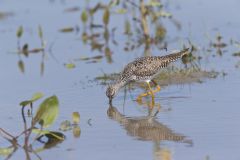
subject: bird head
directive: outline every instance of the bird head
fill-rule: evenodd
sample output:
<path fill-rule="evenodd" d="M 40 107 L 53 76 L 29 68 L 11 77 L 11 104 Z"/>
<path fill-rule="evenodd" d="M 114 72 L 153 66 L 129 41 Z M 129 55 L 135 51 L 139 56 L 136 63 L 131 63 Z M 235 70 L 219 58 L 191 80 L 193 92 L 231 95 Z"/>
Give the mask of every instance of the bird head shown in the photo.
<path fill-rule="evenodd" d="M 113 85 L 109 85 L 106 91 L 106 96 L 110 99 L 108 100 L 112 100 L 115 96 L 117 91 L 117 88 Z"/>

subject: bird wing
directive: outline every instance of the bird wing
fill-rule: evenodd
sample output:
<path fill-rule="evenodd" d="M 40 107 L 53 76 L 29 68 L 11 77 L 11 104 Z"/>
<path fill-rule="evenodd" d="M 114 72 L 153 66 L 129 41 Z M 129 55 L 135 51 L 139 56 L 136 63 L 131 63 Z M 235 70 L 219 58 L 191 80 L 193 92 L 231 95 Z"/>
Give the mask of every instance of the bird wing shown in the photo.
<path fill-rule="evenodd" d="M 133 62 L 134 67 L 133 74 L 137 76 L 152 76 L 158 72 L 159 68 L 159 61 L 158 63 L 156 57 L 143 57 L 141 58 L 140 58 Z"/>

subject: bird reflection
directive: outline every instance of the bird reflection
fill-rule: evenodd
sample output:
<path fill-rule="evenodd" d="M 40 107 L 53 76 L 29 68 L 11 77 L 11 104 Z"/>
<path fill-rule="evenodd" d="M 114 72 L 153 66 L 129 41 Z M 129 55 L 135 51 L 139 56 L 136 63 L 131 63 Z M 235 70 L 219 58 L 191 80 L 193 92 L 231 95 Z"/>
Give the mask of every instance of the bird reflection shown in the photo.
<path fill-rule="evenodd" d="M 158 113 L 158 111 L 152 115 L 152 111 L 149 111 L 147 116 L 137 117 L 128 117 L 118 111 L 116 107 L 115 107 L 110 104 L 110 105 L 107 112 L 108 117 L 116 121 L 126 130 L 128 135 L 137 138 L 138 140 L 147 141 L 153 141 L 154 143 L 154 159 L 172 159 L 171 156 L 171 152 L 169 149 L 160 147 L 160 142 L 163 141 L 169 141 L 186 143 L 187 144 L 192 145 L 192 141 L 188 139 L 187 138 L 187 137 L 181 134 L 176 133 L 165 125 L 156 120 L 156 116 Z M 149 110 L 151 109 L 150 107 Z"/>

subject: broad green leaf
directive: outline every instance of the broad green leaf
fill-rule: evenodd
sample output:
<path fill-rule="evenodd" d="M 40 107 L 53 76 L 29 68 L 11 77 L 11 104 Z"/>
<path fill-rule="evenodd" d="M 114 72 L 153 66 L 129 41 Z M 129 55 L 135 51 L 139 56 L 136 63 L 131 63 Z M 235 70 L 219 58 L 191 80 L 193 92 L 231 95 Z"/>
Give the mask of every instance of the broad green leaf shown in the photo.
<path fill-rule="evenodd" d="M 40 136 L 44 136 L 51 137 L 49 136 L 56 138 L 60 140 L 64 140 L 64 136 L 58 136 L 60 135 L 64 135 L 62 133 L 58 132 L 45 130 L 41 130 L 37 128 L 33 128 L 35 129 L 32 129 L 32 133 L 38 134 Z"/>
<path fill-rule="evenodd" d="M 32 97 L 30 101 L 34 102 L 35 101 L 36 101 L 44 96 L 44 94 L 40 92 L 36 92 L 38 93 L 35 93 Z"/>
<path fill-rule="evenodd" d="M 9 147 L 7 148 L 0 148 L 0 156 L 7 156 L 11 154 L 14 150 L 14 147 Z"/>
<path fill-rule="evenodd" d="M 109 21 L 110 13 L 108 8 L 106 8 L 103 15 L 103 23 L 106 25 L 108 25 Z"/>
<path fill-rule="evenodd" d="M 81 15 L 81 19 L 83 23 L 86 23 L 88 19 L 87 11 L 85 10 L 84 9 Z"/>
<path fill-rule="evenodd" d="M 63 65 L 68 69 L 72 69 L 76 67 L 77 66 L 73 63 L 68 63 Z"/>
<path fill-rule="evenodd" d="M 72 118 L 73 124 L 79 124 L 80 120 L 80 116 L 79 112 L 73 112 L 72 114 Z"/>
<path fill-rule="evenodd" d="M 34 117 L 34 124 L 37 123 L 39 123 L 44 128 L 46 128 L 50 126 L 55 120 L 58 115 L 59 111 L 59 105 L 58 98 L 55 96 L 51 96 L 43 101 L 40 105 L 37 111 L 35 116 Z"/>
<path fill-rule="evenodd" d="M 25 69 L 24 66 L 24 62 L 21 60 L 18 61 L 18 66 L 21 72 L 24 73 Z"/>
<path fill-rule="evenodd" d="M 43 37 L 43 33 L 41 25 L 39 25 L 38 28 L 38 34 L 40 39 L 44 38 Z"/>
<path fill-rule="evenodd" d="M 23 33 L 23 27 L 21 25 L 18 29 L 16 34 L 18 38 L 22 38 L 21 37 Z"/>

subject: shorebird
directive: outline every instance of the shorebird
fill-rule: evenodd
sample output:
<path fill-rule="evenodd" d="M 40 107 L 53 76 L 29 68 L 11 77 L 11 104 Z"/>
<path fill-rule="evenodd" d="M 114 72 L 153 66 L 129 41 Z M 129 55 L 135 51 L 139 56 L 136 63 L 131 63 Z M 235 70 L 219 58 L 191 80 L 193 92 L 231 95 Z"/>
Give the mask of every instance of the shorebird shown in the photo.
<path fill-rule="evenodd" d="M 110 104 L 111 103 L 113 98 L 115 97 L 120 88 L 124 86 L 128 83 L 134 81 L 142 81 L 146 82 L 150 91 L 146 93 L 141 94 L 138 96 L 143 97 L 148 95 L 152 95 L 153 98 L 155 93 L 159 91 L 160 91 L 160 87 L 153 79 L 161 70 L 163 68 L 167 67 L 169 63 L 173 62 L 181 58 L 185 55 L 189 53 L 189 48 L 188 48 L 178 52 L 163 56 L 152 56 L 142 57 L 135 60 L 126 65 L 118 78 L 114 84 L 109 85 L 106 91 L 106 94 L 109 99 Z M 150 87 L 150 82 L 152 82 L 156 85 L 156 89 L 154 90 Z"/>

